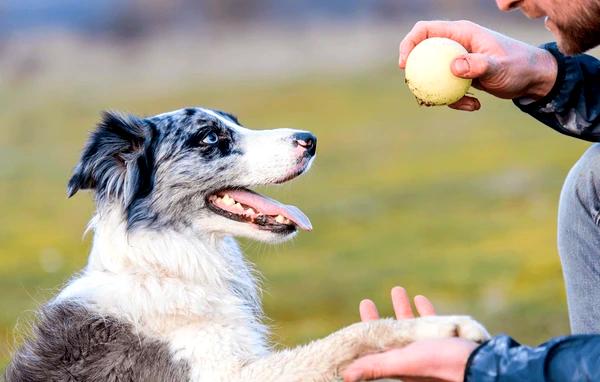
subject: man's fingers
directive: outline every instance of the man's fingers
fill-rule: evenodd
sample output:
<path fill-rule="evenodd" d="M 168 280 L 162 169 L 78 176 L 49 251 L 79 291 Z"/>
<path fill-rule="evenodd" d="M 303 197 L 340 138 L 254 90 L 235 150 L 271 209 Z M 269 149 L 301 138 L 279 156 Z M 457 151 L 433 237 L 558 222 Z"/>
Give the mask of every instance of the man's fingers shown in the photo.
<path fill-rule="evenodd" d="M 375 304 L 372 300 L 366 299 L 360 302 L 359 306 L 359 310 L 361 321 L 365 322 L 379 319 L 379 316 L 377 308 Z"/>
<path fill-rule="evenodd" d="M 454 60 L 451 65 L 451 70 L 453 74 L 461 78 L 474 79 L 493 75 L 497 67 L 495 59 L 493 57 L 479 53 L 471 53 L 469 54 L 462 55 Z"/>
<path fill-rule="evenodd" d="M 396 318 L 399 319 L 415 318 L 410 304 L 410 300 L 406 291 L 404 288 L 397 286 L 391 289 L 391 293 L 392 303 Z"/>
<path fill-rule="evenodd" d="M 383 353 L 379 353 L 365 356 L 355 361 L 346 368 L 343 373 L 344 382 L 352 382 L 375 379 L 386 377 L 393 377 L 399 375 L 396 370 L 402 368 L 402 357 L 398 357 L 397 352 L 402 351 L 399 349 L 395 349 Z"/>
<path fill-rule="evenodd" d="M 420 316 L 431 316 L 436 315 L 436 312 L 434 307 L 430 300 L 426 297 L 421 295 L 418 295 L 414 297 L 415 306 Z"/>
<path fill-rule="evenodd" d="M 417 22 L 410 32 L 407 34 L 401 42 L 399 48 L 399 64 L 400 68 L 404 69 L 406 65 L 406 60 L 408 56 L 414 47 L 422 41 L 428 38 L 428 34 L 426 24 L 425 22 Z"/>
<path fill-rule="evenodd" d="M 400 68 L 404 69 L 406 64 L 406 59 L 414 47 L 422 41 L 431 37 L 445 37 L 456 41 L 463 45 L 467 50 L 471 51 L 471 39 L 476 29 L 476 25 L 467 21 L 418 21 L 412 29 L 404 38 L 400 44 L 399 49 L 399 64 Z"/>
<path fill-rule="evenodd" d="M 430 37 L 450 37 L 451 33 L 448 27 L 450 25 L 445 21 L 418 21 L 401 42 L 399 48 L 399 66 L 404 69 L 406 62 L 406 60 L 412 49 L 422 41 Z"/>
<path fill-rule="evenodd" d="M 480 109 L 481 105 L 478 99 L 470 96 L 465 96 L 458 101 L 452 104 L 448 105 L 450 108 L 458 110 L 467 111 L 476 111 Z"/>
<path fill-rule="evenodd" d="M 476 88 L 478 83 L 477 79 L 488 76 L 493 75 L 497 67 L 493 58 L 483 54 L 474 53 L 463 55 L 454 60 L 451 65 L 451 69 L 454 75 L 464 78 L 475 79 L 474 84 Z M 469 111 L 476 111 L 481 108 L 481 104 L 477 98 L 469 96 L 465 96 L 458 101 L 448 106 L 456 110 Z"/>

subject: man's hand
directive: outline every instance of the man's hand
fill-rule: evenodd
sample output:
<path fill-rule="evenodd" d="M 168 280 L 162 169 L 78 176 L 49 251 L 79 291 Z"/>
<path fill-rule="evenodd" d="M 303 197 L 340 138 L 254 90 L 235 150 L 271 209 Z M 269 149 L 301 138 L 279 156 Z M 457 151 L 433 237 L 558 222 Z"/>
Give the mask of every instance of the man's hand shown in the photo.
<path fill-rule="evenodd" d="M 405 382 L 416 381 L 463 382 L 464 378 L 465 367 L 470 354 L 478 345 L 473 342 L 460 338 L 446 338 L 435 340 L 423 340 L 412 343 L 403 348 L 390 350 L 382 353 L 368 355 L 357 360 L 348 366 L 344 372 L 344 382 L 352 382 L 366 380 L 399 377 Z"/>
<path fill-rule="evenodd" d="M 351 382 L 390 377 L 402 377 L 403 381 L 450 381 L 462 382 L 468 357 L 478 345 L 474 342 L 459 338 L 446 338 L 442 339 L 421 340 L 410 344 L 405 347 L 363 357 L 356 360 L 346 368 L 343 374 L 345 382 Z M 409 297 L 404 289 L 396 286 L 392 291 L 392 302 L 397 319 L 407 319 L 415 316 L 410 305 Z M 362 321 L 374 320 L 379 318 L 376 306 L 371 300 L 363 300 L 360 304 L 359 310 Z M 416 296 L 414 300 L 419 316 L 435 315 L 435 310 L 432 303 L 425 296 Z"/>
<path fill-rule="evenodd" d="M 473 79 L 473 86 L 500 98 L 511 99 L 521 97 L 527 97 L 537 100 L 549 93 L 555 82 L 557 74 L 557 64 L 554 56 L 546 50 L 532 46 L 485 28 L 469 21 L 419 21 L 402 41 L 399 48 L 399 67 L 404 69 L 408 55 L 419 42 L 431 37 L 445 37 L 456 41 L 463 45 L 470 53 L 459 57 L 452 62 L 451 69 L 454 74 L 459 77 Z M 449 107 L 466 111 L 474 111 L 480 108 L 480 102 L 474 97 L 466 96 Z"/>

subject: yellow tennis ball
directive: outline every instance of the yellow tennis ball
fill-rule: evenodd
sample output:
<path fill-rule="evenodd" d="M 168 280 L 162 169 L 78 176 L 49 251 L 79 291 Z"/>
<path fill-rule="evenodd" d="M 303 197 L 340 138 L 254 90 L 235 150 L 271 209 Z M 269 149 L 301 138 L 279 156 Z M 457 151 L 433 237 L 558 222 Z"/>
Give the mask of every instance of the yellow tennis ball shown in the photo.
<path fill-rule="evenodd" d="M 451 104 L 462 98 L 467 92 L 471 85 L 471 79 L 459 78 L 452 74 L 450 67 L 452 62 L 455 58 L 468 52 L 461 44 L 450 39 L 437 37 L 433 37 L 422 41 L 412 50 L 407 59 L 405 70 L 405 81 L 411 91 L 415 96 L 420 105 L 434 106 Z"/>

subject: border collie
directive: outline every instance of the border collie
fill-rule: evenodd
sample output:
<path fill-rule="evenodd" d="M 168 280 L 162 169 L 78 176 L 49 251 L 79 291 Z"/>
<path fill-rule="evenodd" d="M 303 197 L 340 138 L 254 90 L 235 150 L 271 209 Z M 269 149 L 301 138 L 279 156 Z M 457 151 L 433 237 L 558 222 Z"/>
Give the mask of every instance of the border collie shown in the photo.
<path fill-rule="evenodd" d="M 389 319 L 354 324 L 304 346 L 276 351 L 270 346 L 253 269 L 245 260 L 233 237 L 242 236 L 266 242 L 281 242 L 294 236 L 298 229 L 311 230 L 311 222 L 298 208 L 280 203 L 250 190 L 253 186 L 283 183 L 305 173 L 312 164 L 316 151 L 316 137 L 309 132 L 286 129 L 254 131 L 244 128 L 232 114 L 201 108 L 187 108 L 147 118 L 108 112 L 91 135 L 68 184 L 68 196 L 85 189 L 94 190 L 97 209 L 89 228 L 95 232 L 87 266 L 66 285 L 58 295 L 41 308 L 30 337 L 15 354 L 5 373 L 8 382 L 29 381 L 329 381 L 336 378 L 344 366 L 359 356 L 406 344 L 420 338 L 460 336 L 481 342 L 488 337 L 486 330 L 470 318 L 460 316 L 430 317 L 396 321 Z"/>

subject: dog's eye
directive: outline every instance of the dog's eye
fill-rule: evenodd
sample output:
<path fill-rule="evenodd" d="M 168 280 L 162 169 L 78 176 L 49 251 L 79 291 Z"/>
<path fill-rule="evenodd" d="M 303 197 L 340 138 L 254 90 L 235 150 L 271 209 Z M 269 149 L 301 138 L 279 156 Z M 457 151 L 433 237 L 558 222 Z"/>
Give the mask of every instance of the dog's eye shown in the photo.
<path fill-rule="evenodd" d="M 219 138 L 217 134 L 213 132 L 209 133 L 202 139 L 202 141 L 205 144 L 211 145 L 216 144 L 219 140 Z"/>

